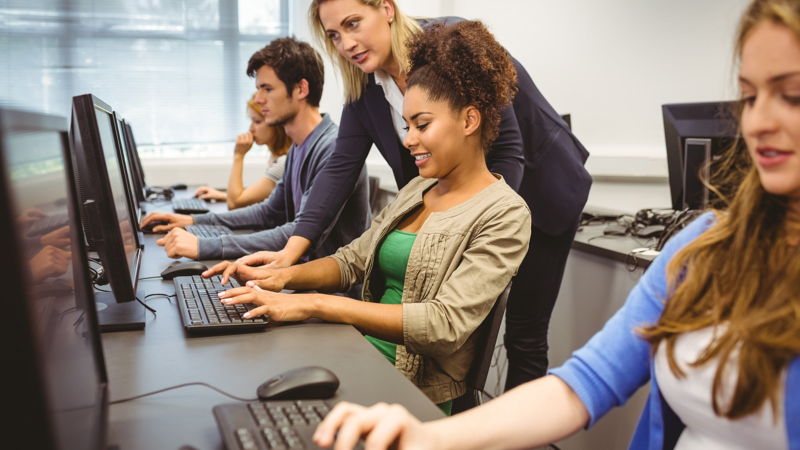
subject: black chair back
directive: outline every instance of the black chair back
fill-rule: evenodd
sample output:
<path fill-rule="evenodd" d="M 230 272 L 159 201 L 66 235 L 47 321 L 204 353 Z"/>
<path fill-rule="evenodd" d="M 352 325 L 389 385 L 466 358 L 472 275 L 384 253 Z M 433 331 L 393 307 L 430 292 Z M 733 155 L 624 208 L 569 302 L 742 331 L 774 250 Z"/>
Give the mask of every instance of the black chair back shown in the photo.
<path fill-rule="evenodd" d="M 511 281 L 498 298 L 490 313 L 476 331 L 479 337 L 476 346 L 476 353 L 471 367 L 467 375 L 466 382 L 468 389 L 473 391 L 476 406 L 482 404 L 482 392 L 485 387 L 488 374 L 493 356 L 495 346 L 506 307 L 511 286 Z"/>

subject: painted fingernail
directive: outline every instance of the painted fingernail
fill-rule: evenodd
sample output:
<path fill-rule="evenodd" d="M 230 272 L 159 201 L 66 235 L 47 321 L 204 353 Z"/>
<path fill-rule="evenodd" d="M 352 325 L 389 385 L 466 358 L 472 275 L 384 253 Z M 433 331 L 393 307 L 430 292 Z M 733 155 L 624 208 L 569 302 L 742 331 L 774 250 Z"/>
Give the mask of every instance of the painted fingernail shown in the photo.
<path fill-rule="evenodd" d="M 224 298 L 225 294 L 225 292 L 219 292 L 218 294 L 219 298 Z"/>
<path fill-rule="evenodd" d="M 249 287 L 254 287 L 255 285 L 255 283 L 253 281 L 249 281 L 245 284 Z"/>
<path fill-rule="evenodd" d="M 248 312 L 244 314 L 243 317 L 246 318 L 250 318 L 250 313 Z"/>

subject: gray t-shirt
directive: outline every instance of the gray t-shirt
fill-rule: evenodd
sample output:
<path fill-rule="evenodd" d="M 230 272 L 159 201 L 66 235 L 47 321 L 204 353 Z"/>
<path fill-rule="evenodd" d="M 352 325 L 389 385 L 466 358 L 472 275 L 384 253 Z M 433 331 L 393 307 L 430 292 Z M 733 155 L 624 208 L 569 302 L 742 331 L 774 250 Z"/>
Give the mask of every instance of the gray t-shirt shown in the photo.
<path fill-rule="evenodd" d="M 284 170 L 285 162 L 288 155 L 282 155 L 276 159 L 274 163 L 267 167 L 264 176 L 269 179 L 276 183 L 281 180 Z"/>

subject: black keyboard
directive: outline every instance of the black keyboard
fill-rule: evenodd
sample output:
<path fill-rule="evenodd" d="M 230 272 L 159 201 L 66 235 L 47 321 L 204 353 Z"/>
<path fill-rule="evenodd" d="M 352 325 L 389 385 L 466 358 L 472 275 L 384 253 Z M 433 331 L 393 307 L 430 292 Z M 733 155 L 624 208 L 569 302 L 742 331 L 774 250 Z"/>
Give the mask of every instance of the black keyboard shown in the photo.
<path fill-rule="evenodd" d="M 317 426 L 333 406 L 322 400 L 299 400 L 297 401 L 281 401 L 255 402 L 247 404 L 229 404 L 214 406 L 213 412 L 227 450 L 275 450 L 320 449 L 311 440 Z M 363 442 L 359 442 L 355 449 L 363 449 Z"/>
<path fill-rule="evenodd" d="M 175 213 L 181 214 L 185 214 L 206 213 L 210 211 L 203 200 L 193 198 L 188 199 L 172 199 L 172 206 Z"/>
<path fill-rule="evenodd" d="M 35 220 L 25 235 L 30 238 L 40 236 L 68 225 L 69 223 L 69 219 L 68 214 L 64 213 L 47 216 L 36 221 Z"/>
<path fill-rule="evenodd" d="M 187 225 L 185 228 L 188 232 L 196 236 L 200 237 L 204 237 L 208 238 L 234 234 L 228 227 L 221 225 Z"/>
<path fill-rule="evenodd" d="M 184 328 L 189 332 L 202 333 L 219 333 L 253 331 L 263 330 L 267 325 L 267 318 L 263 316 L 250 319 L 241 318 L 243 314 L 257 306 L 253 304 L 223 305 L 217 293 L 240 286 L 234 279 L 230 278 L 226 285 L 220 284 L 220 275 L 205 279 L 197 275 L 195 276 L 177 277 L 173 279 Z"/>

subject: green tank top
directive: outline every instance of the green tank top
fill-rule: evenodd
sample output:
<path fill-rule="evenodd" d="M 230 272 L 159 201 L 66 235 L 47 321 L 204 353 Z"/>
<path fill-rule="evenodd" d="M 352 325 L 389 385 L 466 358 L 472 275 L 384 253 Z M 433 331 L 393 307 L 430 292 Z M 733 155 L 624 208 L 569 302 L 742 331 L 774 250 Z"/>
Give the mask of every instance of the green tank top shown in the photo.
<path fill-rule="evenodd" d="M 380 304 L 401 304 L 406 271 L 411 250 L 417 234 L 402 231 L 395 229 L 386 236 L 378 248 L 375 268 L 372 273 L 373 278 L 370 283 L 373 287 L 373 292 L 376 298 L 380 298 Z M 388 342 L 366 335 L 366 339 L 374 346 L 394 365 L 396 361 L 396 344 Z M 452 400 L 438 405 L 449 417 L 452 407 Z"/>

